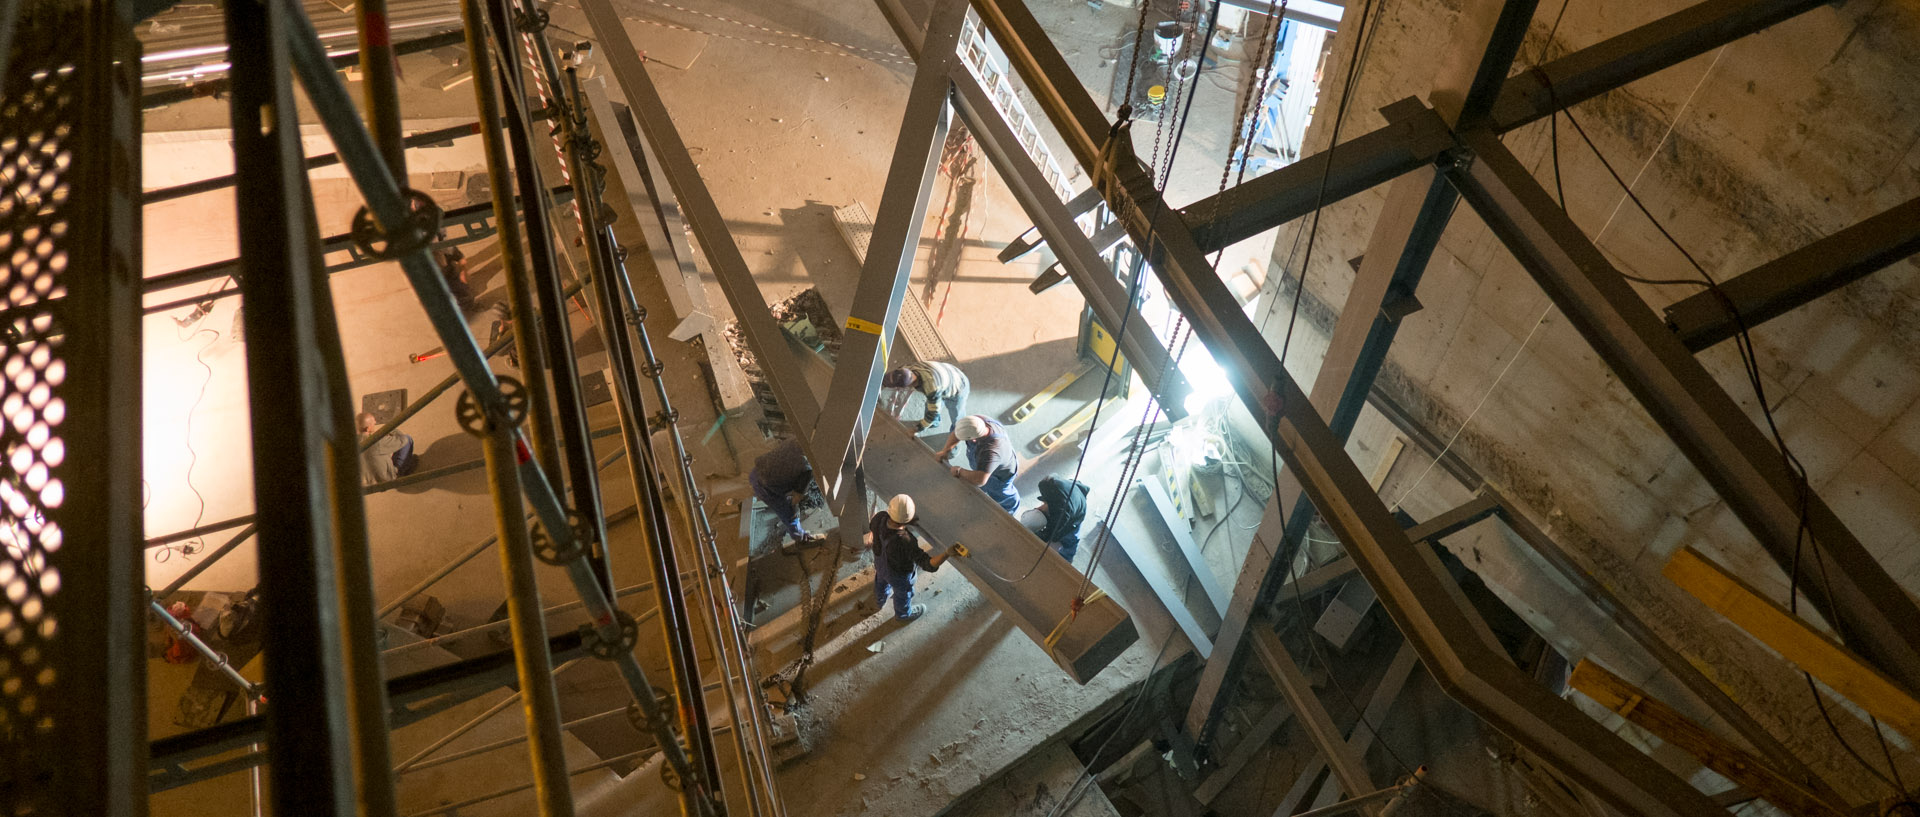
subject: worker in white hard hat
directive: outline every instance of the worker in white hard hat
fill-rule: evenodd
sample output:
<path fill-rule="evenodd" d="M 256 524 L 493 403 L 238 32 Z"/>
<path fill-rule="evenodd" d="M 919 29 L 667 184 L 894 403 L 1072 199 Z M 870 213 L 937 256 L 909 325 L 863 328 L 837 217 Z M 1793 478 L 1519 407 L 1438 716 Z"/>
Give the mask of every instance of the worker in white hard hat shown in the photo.
<path fill-rule="evenodd" d="M 1019 511 L 1020 496 L 1013 484 L 1019 466 L 1013 443 L 1005 428 L 998 421 L 976 414 L 959 418 L 944 447 L 936 453 L 936 458 L 943 463 L 961 442 L 966 442 L 969 467 L 950 466 L 950 474 L 980 488 L 1010 513 Z"/>
<path fill-rule="evenodd" d="M 875 514 L 870 521 L 870 531 L 874 556 L 876 607 L 883 606 L 891 594 L 895 617 L 902 621 L 913 621 L 925 612 L 924 605 L 913 605 L 913 585 L 918 569 L 936 572 L 946 560 L 952 548 L 937 554 L 931 554 L 924 550 L 910 527 L 917 519 L 914 501 L 906 493 L 893 496 L 885 510 Z"/>

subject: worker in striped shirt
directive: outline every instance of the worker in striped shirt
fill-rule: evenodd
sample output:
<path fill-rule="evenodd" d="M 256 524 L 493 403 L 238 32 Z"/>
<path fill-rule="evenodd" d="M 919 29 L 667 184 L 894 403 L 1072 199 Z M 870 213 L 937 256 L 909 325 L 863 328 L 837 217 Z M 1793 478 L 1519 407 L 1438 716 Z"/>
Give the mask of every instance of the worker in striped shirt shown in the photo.
<path fill-rule="evenodd" d="M 925 398 L 925 410 L 915 429 L 916 434 L 925 432 L 937 425 L 943 416 L 951 416 L 956 423 L 963 416 L 971 384 L 966 376 L 957 366 L 937 361 L 912 363 L 888 372 L 882 380 L 883 387 L 893 390 L 888 408 L 896 414 L 905 404 L 909 390 L 919 391 Z"/>

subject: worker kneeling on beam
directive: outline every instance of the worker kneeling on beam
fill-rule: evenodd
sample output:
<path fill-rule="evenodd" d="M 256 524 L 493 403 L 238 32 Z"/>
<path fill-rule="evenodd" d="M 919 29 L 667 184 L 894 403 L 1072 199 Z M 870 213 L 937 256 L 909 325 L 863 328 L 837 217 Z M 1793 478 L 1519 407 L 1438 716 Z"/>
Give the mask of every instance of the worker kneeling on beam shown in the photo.
<path fill-rule="evenodd" d="M 1010 513 L 1018 512 L 1021 497 L 1012 483 L 1018 472 L 1018 461 L 1012 441 L 1005 428 L 998 422 L 981 415 L 968 415 L 958 420 L 944 447 L 935 456 L 944 463 L 961 441 L 967 444 L 969 467 L 951 466 L 950 473 L 955 477 L 982 488 L 985 493 Z"/>
<path fill-rule="evenodd" d="M 890 500 L 887 509 L 874 515 L 870 522 L 870 533 L 874 552 L 876 608 L 884 605 L 891 594 L 896 618 L 902 621 L 913 621 L 925 612 L 924 605 L 913 605 L 913 585 L 918 569 L 936 572 L 952 552 L 965 553 L 964 549 L 956 546 L 938 554 L 931 554 L 922 548 L 918 539 L 909 527 L 916 519 L 915 503 L 910 496 L 901 493 Z"/>

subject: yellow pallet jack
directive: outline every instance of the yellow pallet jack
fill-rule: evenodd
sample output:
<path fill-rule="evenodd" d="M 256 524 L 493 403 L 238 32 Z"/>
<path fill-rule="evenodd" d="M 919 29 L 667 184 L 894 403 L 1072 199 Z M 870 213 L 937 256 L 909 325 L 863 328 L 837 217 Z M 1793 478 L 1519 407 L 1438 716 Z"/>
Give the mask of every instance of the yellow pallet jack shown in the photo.
<path fill-rule="evenodd" d="M 1109 396 L 1102 409 L 1100 400 L 1090 401 L 1064 421 L 1038 438 L 1035 443 L 1036 448 L 1045 453 L 1071 437 L 1090 421 L 1097 411 L 1110 410 L 1127 397 L 1131 383 L 1131 371 L 1123 355 L 1119 354 L 1117 340 L 1093 317 L 1090 309 L 1083 309 L 1077 351 L 1083 365 L 1062 375 L 1023 403 L 1011 415 L 1012 422 L 1018 423 L 1030 418 L 1040 408 L 1085 376 L 1098 372 L 1104 374 L 1108 362 L 1113 363 L 1115 379 L 1119 385 L 1117 393 Z"/>

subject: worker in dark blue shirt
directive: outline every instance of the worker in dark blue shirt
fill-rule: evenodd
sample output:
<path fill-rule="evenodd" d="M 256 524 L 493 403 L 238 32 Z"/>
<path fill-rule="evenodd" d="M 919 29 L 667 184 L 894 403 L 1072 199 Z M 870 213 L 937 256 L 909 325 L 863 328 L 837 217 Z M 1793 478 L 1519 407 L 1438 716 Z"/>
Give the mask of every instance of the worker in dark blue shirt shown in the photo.
<path fill-rule="evenodd" d="M 896 619 L 912 622 L 926 611 L 924 605 L 913 605 L 913 585 L 918 569 L 936 572 L 948 557 L 949 552 L 965 553 L 957 547 L 933 555 L 923 550 L 917 538 L 909 528 L 916 518 L 915 504 L 910 496 L 902 494 L 892 497 L 886 510 L 875 514 L 869 522 L 875 569 L 876 607 L 884 605 L 891 594 Z"/>
<path fill-rule="evenodd" d="M 1051 475 L 1041 481 L 1037 489 L 1042 503 L 1037 508 L 1044 516 L 1044 523 L 1036 533 L 1038 537 L 1058 551 L 1070 563 L 1077 552 L 1080 528 L 1086 515 L 1089 487 L 1083 483 Z"/>
<path fill-rule="evenodd" d="M 1013 444 L 1005 428 L 998 422 L 981 415 L 968 415 L 958 420 L 944 447 L 935 456 L 942 463 L 961 442 L 966 442 L 970 467 L 950 466 L 950 473 L 957 478 L 979 487 L 1010 513 L 1018 511 L 1021 497 L 1012 483 L 1020 465 Z"/>
<path fill-rule="evenodd" d="M 812 544 L 824 541 L 824 535 L 808 533 L 800 524 L 798 508 L 791 495 L 797 493 L 804 493 L 813 479 L 812 469 L 797 441 L 789 438 L 755 460 L 749 479 L 754 495 L 772 511 L 783 526 L 785 534 L 798 544 Z"/>

